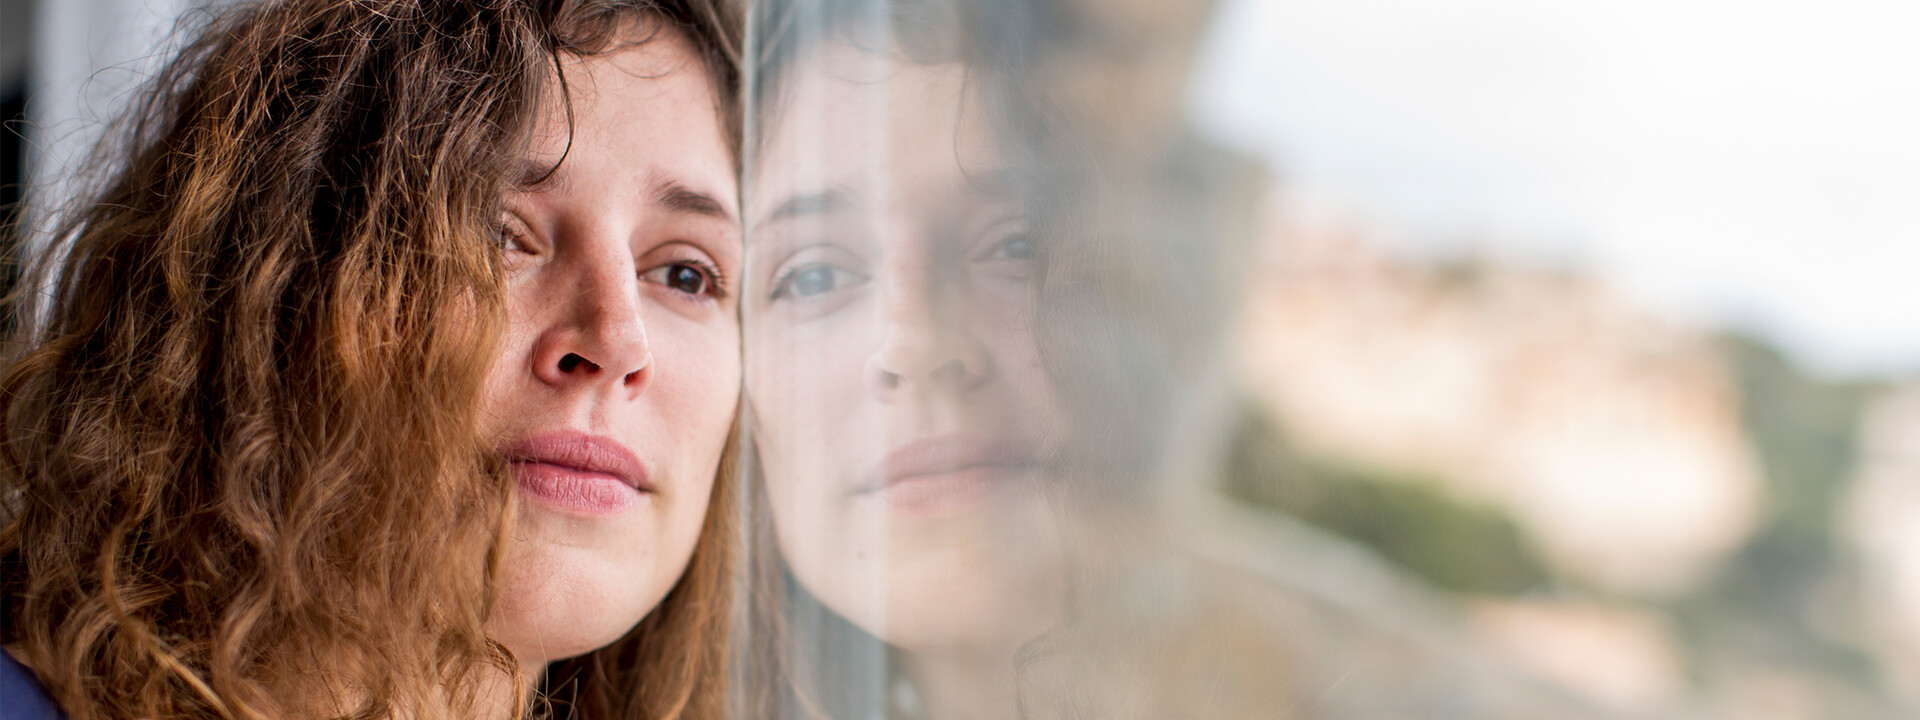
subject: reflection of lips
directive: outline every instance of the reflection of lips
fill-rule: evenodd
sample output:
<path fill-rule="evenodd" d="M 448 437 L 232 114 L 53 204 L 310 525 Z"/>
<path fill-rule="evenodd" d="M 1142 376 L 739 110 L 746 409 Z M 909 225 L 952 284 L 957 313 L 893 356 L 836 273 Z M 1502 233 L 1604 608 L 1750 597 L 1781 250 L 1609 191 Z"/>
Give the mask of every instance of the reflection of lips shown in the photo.
<path fill-rule="evenodd" d="M 621 512 L 638 503 L 642 495 L 654 492 L 644 467 L 634 455 L 619 443 L 606 438 L 567 431 L 534 436 L 512 444 L 503 450 L 522 491 L 547 503 L 582 514 L 603 515 Z"/>
<path fill-rule="evenodd" d="M 972 506 L 998 489 L 1008 480 L 1030 469 L 1036 462 L 1029 445 L 978 435 L 957 434 L 913 441 L 899 447 L 885 457 L 876 476 L 856 488 L 855 494 L 879 496 L 891 509 L 910 512 L 935 512 Z"/>

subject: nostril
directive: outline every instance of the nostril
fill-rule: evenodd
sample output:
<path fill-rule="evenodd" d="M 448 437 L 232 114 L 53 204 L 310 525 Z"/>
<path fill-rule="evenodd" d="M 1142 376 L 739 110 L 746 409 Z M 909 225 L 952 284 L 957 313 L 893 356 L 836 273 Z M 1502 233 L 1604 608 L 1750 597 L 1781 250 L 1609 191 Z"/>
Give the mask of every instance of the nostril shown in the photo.
<path fill-rule="evenodd" d="M 558 366 L 561 372 L 566 373 L 571 373 L 584 364 L 589 372 L 599 369 L 597 365 L 575 353 L 567 353 L 559 362 Z"/>

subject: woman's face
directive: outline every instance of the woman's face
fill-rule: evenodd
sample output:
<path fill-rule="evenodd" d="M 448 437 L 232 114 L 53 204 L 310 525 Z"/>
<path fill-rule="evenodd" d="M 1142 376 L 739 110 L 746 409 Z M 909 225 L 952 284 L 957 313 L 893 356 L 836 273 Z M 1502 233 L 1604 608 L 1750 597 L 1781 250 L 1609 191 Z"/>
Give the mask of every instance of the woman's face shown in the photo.
<path fill-rule="evenodd" d="M 738 398 L 739 330 L 731 283 L 741 265 L 736 180 L 719 113 L 704 66 L 681 37 L 668 33 L 631 49 L 562 63 L 572 100 L 573 124 L 553 89 L 524 166 L 526 182 L 506 199 L 501 246 L 508 272 L 509 329 L 488 381 L 488 423 L 519 484 L 519 510 L 506 547 L 498 601 L 488 630 L 526 666 L 590 652 L 620 638 L 663 598 L 684 571 L 697 540 Z"/>
<path fill-rule="evenodd" d="M 962 66 L 898 63 L 887 55 L 842 46 L 825 49 L 795 69 L 759 166 L 748 216 L 754 224 L 745 305 L 750 413 L 780 547 L 796 577 L 833 610 L 891 643 L 912 650 L 1025 641 L 1052 620 L 1059 596 L 1061 567 L 1041 466 L 1058 415 L 1032 334 L 1031 301 L 1035 247 L 1022 212 L 1007 191 L 1004 160 Z"/>

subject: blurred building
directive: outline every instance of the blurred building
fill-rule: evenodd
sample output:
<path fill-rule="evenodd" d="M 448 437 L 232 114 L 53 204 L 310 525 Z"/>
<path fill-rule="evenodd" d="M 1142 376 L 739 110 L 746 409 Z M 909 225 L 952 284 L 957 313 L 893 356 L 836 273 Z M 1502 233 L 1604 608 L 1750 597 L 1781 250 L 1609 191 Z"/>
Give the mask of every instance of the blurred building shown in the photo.
<path fill-rule="evenodd" d="M 1722 556 L 1742 544 L 1754 523 L 1760 484 L 1729 367 L 1709 335 L 1641 312 L 1602 284 L 1578 273 L 1476 261 L 1426 265 L 1391 257 L 1359 234 L 1275 223 L 1272 260 L 1255 282 L 1242 324 L 1244 374 L 1249 387 L 1308 451 L 1443 482 L 1448 493 L 1509 511 L 1560 574 L 1614 592 L 1640 596 L 1669 596 L 1698 582 Z"/>

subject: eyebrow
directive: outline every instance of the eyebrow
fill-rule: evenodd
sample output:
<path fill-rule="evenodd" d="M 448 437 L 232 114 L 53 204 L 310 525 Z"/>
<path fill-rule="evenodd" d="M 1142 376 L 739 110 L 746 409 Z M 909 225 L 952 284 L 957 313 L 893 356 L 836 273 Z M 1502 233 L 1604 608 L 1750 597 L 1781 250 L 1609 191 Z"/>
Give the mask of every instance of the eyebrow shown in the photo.
<path fill-rule="evenodd" d="M 556 163 L 536 162 L 529 160 L 522 160 L 514 175 L 513 186 L 522 191 L 563 191 L 567 184 L 565 174 L 562 170 L 562 166 Z"/>
<path fill-rule="evenodd" d="M 671 211 L 705 216 L 730 222 L 735 222 L 734 215 L 727 205 L 711 195 L 691 189 L 674 181 L 655 182 L 654 202 Z"/>
<path fill-rule="evenodd" d="M 790 196 L 762 218 L 761 224 L 767 224 L 809 215 L 826 214 L 838 209 L 848 202 L 848 192 L 841 188 L 832 188 L 821 192 Z"/>

